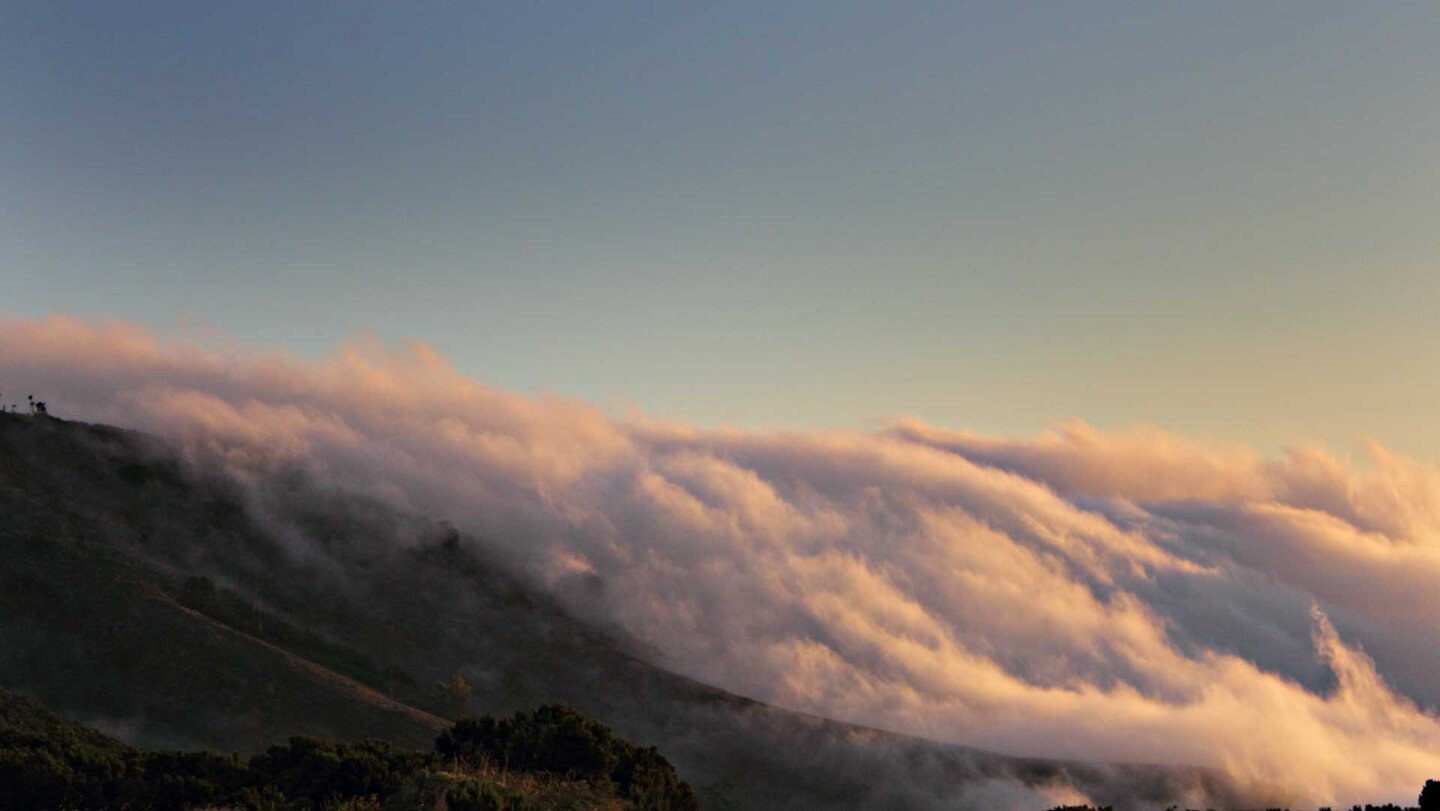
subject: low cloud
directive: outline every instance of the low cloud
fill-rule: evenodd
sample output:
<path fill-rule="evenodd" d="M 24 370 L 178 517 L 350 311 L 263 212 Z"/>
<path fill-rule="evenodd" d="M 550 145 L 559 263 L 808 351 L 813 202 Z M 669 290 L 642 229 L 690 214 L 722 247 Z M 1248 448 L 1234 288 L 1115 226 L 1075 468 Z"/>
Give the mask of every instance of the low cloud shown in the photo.
<path fill-rule="evenodd" d="M 173 438 L 198 458 L 219 458 L 239 477 L 296 465 L 325 482 L 449 520 L 484 537 L 560 595 L 651 646 L 669 667 L 743 694 L 815 714 L 1017 754 L 1220 767 L 1245 786 L 1281 786 L 1298 802 L 1411 801 L 1424 779 L 1440 775 L 1440 690 L 1431 678 L 1440 663 L 1440 470 L 1375 446 L 1362 470 L 1319 448 L 1296 449 L 1275 460 L 1242 446 L 1211 446 L 1147 426 L 1110 434 L 1076 422 L 1030 439 L 997 439 L 909 422 L 881 432 L 744 432 L 617 417 L 575 399 L 508 394 L 462 376 L 429 346 L 362 343 L 324 361 L 169 341 L 131 325 L 53 318 L 38 322 L 0 321 L 0 389 L 25 384 L 65 416 L 137 427 Z M 603 587 L 571 588 L 578 577 Z"/>

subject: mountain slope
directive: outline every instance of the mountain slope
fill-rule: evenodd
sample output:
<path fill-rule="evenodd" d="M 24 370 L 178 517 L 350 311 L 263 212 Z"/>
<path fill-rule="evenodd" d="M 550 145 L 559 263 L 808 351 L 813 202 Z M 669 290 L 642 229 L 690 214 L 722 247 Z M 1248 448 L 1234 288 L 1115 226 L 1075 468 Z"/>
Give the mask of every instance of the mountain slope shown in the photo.
<path fill-rule="evenodd" d="M 139 744 L 254 751 L 293 734 L 355 739 L 373 737 L 418 746 L 457 713 L 504 713 L 558 700 L 606 723 L 631 740 L 659 746 L 714 808 L 946 808 L 975 803 L 976 790 L 1026 786 L 1078 790 L 1097 802 L 1161 804 L 1186 795 L 1228 805 L 1226 784 L 1208 771 L 1139 766 L 1109 767 L 1012 758 L 870 730 L 767 707 L 654 667 L 617 636 L 578 620 L 491 555 L 486 544 L 427 518 L 402 515 L 369 500 L 323 490 L 283 469 L 244 483 L 210 465 L 186 461 L 157 439 L 106 427 L 0 414 L 0 685 L 37 697 L 56 710 Z M 467 699 L 435 688 L 454 672 L 474 687 Z"/>

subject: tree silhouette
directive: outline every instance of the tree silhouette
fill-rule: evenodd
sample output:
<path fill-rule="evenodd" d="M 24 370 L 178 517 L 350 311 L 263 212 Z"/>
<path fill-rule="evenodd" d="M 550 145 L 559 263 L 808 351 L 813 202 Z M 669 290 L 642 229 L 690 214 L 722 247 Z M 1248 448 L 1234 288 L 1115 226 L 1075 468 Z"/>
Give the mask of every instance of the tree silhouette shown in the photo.
<path fill-rule="evenodd" d="M 1420 793 L 1418 799 L 1418 804 L 1421 811 L 1440 811 L 1440 781 L 1432 780 L 1427 780 Z"/>
<path fill-rule="evenodd" d="M 468 705 L 472 690 L 468 682 L 457 672 L 452 672 L 451 676 L 444 682 L 436 686 L 441 699 L 448 711 L 457 716 L 463 714 Z"/>

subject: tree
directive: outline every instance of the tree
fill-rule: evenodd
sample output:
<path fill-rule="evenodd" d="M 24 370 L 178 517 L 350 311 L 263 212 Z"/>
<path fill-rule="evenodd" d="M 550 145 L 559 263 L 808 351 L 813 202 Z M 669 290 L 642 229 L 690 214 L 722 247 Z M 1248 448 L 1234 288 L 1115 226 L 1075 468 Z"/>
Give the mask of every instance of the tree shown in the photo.
<path fill-rule="evenodd" d="M 1423 787 L 1418 799 L 1418 804 L 1421 811 L 1440 811 L 1440 781 L 1432 780 L 1427 780 Z"/>
<path fill-rule="evenodd" d="M 468 705 L 468 701 L 471 695 L 472 689 L 466 680 L 457 672 L 452 672 L 451 676 L 444 682 L 440 683 L 437 687 L 441 697 L 447 708 L 455 715 L 463 714 Z"/>

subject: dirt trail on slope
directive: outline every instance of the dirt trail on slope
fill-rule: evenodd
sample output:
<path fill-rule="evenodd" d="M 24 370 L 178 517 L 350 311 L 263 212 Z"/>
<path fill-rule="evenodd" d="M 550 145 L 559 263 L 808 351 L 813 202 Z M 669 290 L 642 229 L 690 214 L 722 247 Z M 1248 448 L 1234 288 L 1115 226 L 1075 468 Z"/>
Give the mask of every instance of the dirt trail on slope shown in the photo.
<path fill-rule="evenodd" d="M 453 721 L 390 698 L 377 690 L 272 643 L 236 628 L 182 604 L 169 594 L 152 583 L 141 583 L 147 596 L 216 629 L 277 654 L 293 669 L 359 702 L 402 715 L 438 730 L 449 727 Z"/>

